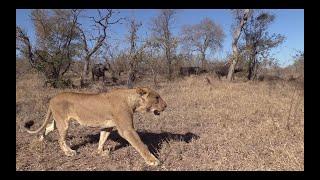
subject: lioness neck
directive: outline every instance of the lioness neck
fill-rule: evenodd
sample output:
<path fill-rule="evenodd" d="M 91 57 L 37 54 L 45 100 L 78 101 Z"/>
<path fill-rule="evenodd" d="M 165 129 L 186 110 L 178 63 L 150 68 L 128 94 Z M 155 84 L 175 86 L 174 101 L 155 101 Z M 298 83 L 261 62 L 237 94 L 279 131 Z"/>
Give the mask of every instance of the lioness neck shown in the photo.
<path fill-rule="evenodd" d="M 130 90 L 127 90 L 131 92 L 127 94 L 127 102 L 130 108 L 131 107 L 133 111 L 134 113 L 136 109 L 140 104 L 140 101 L 139 96 L 136 92 L 136 89 L 128 89 Z"/>
<path fill-rule="evenodd" d="M 140 100 L 139 96 L 136 92 L 136 89 L 115 89 L 111 91 L 103 94 L 105 95 L 105 96 L 109 98 L 109 97 L 113 97 L 117 99 L 117 101 L 120 101 L 120 99 L 122 99 L 121 101 L 125 103 L 129 106 L 132 111 L 134 112 L 136 108 L 138 108 L 140 104 Z M 111 96 L 109 95 L 113 94 L 116 96 Z"/>

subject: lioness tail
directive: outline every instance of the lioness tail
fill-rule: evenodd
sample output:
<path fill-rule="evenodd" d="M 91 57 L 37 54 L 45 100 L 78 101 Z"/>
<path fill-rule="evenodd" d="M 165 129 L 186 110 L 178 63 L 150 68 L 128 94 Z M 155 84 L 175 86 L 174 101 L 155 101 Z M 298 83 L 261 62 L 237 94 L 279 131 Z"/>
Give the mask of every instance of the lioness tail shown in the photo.
<path fill-rule="evenodd" d="M 36 130 L 32 131 L 33 130 L 28 130 L 27 128 L 27 132 L 31 134 L 34 134 L 38 133 L 45 128 L 49 121 L 52 114 L 50 107 L 49 107 L 47 111 L 46 118 L 44 122 L 40 128 Z"/>

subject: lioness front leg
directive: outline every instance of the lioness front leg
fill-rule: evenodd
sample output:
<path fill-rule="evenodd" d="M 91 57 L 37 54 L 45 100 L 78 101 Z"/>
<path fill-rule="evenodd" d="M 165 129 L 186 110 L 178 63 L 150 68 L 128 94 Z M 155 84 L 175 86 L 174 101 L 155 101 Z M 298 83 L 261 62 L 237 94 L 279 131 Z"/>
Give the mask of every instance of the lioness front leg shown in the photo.
<path fill-rule="evenodd" d="M 119 134 L 129 142 L 139 153 L 144 159 L 148 165 L 155 166 L 159 165 L 160 163 L 160 161 L 151 153 L 147 147 L 141 140 L 139 136 L 136 131 L 132 128 L 128 129 L 122 129 L 120 130 L 118 129 Z"/>
<path fill-rule="evenodd" d="M 103 150 L 103 146 L 109 135 L 112 130 L 112 128 L 106 128 L 102 130 L 101 129 L 99 143 L 97 152 L 99 152 L 97 153 L 103 156 L 105 156 L 109 154 L 109 150 Z"/>

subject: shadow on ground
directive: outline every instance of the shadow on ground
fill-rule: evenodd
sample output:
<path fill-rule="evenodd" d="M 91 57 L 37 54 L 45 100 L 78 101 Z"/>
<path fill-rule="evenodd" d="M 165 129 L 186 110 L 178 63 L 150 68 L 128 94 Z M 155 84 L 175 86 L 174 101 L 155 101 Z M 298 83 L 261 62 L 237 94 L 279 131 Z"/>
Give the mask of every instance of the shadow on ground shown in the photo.
<path fill-rule="evenodd" d="M 199 136 L 190 132 L 183 134 L 178 134 L 167 132 L 158 133 L 144 132 L 137 132 L 144 143 L 148 146 L 149 150 L 153 153 L 155 153 L 159 151 L 163 142 L 172 140 L 175 141 L 182 141 L 186 143 L 190 143 L 192 139 L 199 139 Z M 114 147 L 113 150 L 114 151 L 130 145 L 127 141 L 120 136 L 116 131 L 112 131 L 107 139 L 120 143 Z M 91 144 L 98 143 L 99 141 L 100 134 L 98 132 L 97 134 L 91 135 L 87 135 L 85 140 L 80 143 L 73 146 L 71 148 L 76 150 L 77 149 L 89 143 Z"/>

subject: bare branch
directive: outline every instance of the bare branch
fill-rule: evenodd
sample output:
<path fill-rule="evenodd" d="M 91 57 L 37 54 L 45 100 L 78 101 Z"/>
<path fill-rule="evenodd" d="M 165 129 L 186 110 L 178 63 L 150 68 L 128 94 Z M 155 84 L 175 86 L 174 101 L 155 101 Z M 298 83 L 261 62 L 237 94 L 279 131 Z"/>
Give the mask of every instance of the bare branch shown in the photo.
<path fill-rule="evenodd" d="M 104 43 L 104 42 L 107 37 L 107 30 L 110 25 L 120 22 L 123 18 L 119 18 L 112 22 L 110 22 L 110 20 L 113 16 L 114 12 L 113 10 L 109 9 L 103 11 L 98 9 L 97 11 L 98 13 L 97 17 L 89 17 L 93 23 L 93 26 L 97 28 L 96 30 L 98 31 L 98 35 L 97 37 L 89 38 L 88 40 L 86 33 L 81 29 L 80 25 L 78 26 L 81 36 L 80 36 L 83 42 L 83 46 L 85 51 L 85 64 L 84 69 L 82 74 L 82 78 L 84 78 L 88 75 L 89 71 L 88 70 L 91 57 L 101 48 Z M 93 40 L 95 41 L 93 47 L 89 50 L 88 43 L 88 42 Z"/>
<path fill-rule="evenodd" d="M 27 55 L 29 62 L 32 67 L 35 67 L 34 60 L 34 54 L 33 56 L 32 48 L 29 38 L 23 30 L 18 26 L 16 28 L 16 36 L 17 40 L 22 42 L 26 47 L 27 48 L 22 48 L 18 47 L 18 49 L 27 49 L 22 51 L 23 54 Z"/>

